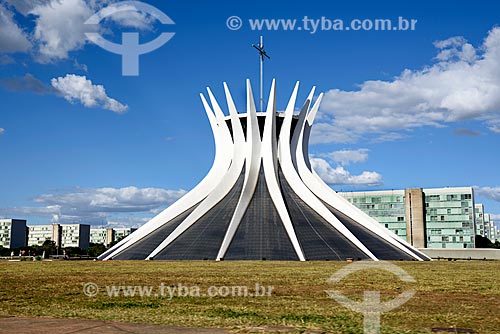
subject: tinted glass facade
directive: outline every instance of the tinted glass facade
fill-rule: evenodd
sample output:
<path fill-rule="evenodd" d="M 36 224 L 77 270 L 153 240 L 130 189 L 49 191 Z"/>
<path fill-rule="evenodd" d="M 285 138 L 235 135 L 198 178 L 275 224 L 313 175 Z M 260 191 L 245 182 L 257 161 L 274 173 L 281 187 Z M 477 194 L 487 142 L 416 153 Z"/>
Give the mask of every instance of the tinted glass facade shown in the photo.
<path fill-rule="evenodd" d="M 426 210 L 427 247 L 432 248 L 474 248 L 475 227 L 474 202 L 472 188 L 466 187 L 464 188 L 454 188 L 432 189 L 424 190 L 425 194 Z"/>
<path fill-rule="evenodd" d="M 371 192 L 357 192 L 341 193 L 349 202 L 357 207 L 379 222 L 386 228 L 390 230 L 405 240 L 406 240 L 406 222 L 405 211 L 404 190 L 393 190 L 395 191 Z"/>
<path fill-rule="evenodd" d="M 425 196 L 425 213 L 426 247 L 431 248 L 474 248 L 475 226 L 476 222 L 473 189 L 469 187 L 460 187 L 458 188 L 445 188 L 423 189 Z M 339 193 L 350 202 L 378 221 L 382 225 L 392 231 L 405 240 L 407 236 L 407 224 L 410 219 L 405 212 L 405 190 L 391 190 L 389 191 L 357 192 Z"/>

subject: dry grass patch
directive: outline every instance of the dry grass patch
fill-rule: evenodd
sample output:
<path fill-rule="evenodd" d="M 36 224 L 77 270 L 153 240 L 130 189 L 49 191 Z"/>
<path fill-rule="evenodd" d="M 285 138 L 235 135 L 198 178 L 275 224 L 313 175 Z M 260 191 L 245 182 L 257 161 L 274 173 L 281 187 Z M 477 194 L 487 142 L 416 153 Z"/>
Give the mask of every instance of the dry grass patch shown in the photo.
<path fill-rule="evenodd" d="M 390 273 L 378 271 L 361 271 L 351 275 L 335 286 L 328 284 L 327 279 L 346 264 L 341 262 L 274 262 L 270 261 L 180 262 L 146 261 L 62 262 L 0 262 L 0 315 L 77 318 L 139 322 L 200 327 L 224 327 L 239 331 L 260 326 L 288 326 L 296 328 L 298 332 L 308 329 L 339 333 L 362 333 L 362 316 L 347 309 L 330 299 L 324 291 L 335 289 L 355 300 L 361 300 L 365 290 L 381 291 L 384 300 L 393 298 L 404 290 L 415 289 L 417 294 L 405 305 L 382 316 L 382 333 L 431 333 L 431 327 L 469 327 L 480 333 L 500 333 L 500 261 L 476 262 L 394 262 L 416 279 L 417 283 L 403 283 Z M 274 287 L 270 297 L 191 297 L 176 296 L 172 298 L 155 296 L 162 282 L 166 286 L 197 286 L 203 294 L 211 286 L 248 286 L 252 288 L 257 284 Z M 111 297 L 106 294 L 105 286 L 153 286 L 153 295 L 149 297 Z M 98 295 L 89 299 L 83 292 L 83 285 L 88 282 L 94 282 L 100 287 Z"/>

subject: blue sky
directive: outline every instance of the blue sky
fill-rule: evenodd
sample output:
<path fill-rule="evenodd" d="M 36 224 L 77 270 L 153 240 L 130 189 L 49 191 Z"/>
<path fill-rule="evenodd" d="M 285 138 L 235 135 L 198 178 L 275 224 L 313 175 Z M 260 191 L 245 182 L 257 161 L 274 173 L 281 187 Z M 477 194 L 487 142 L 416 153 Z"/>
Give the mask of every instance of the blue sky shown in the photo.
<path fill-rule="evenodd" d="M 272 58 L 265 63 L 265 90 L 269 89 L 271 77 L 277 79 L 278 109 L 284 109 L 296 80 L 301 82 L 299 100 L 304 100 L 313 85 L 326 94 L 312 133 L 311 154 L 318 173 L 336 190 L 398 189 L 408 187 L 476 186 L 476 199 L 500 222 L 500 181 L 498 172 L 500 139 L 500 28 L 500 5 L 492 1 L 480 0 L 471 5 L 453 1 L 380 1 L 328 2 L 324 1 L 282 2 L 256 1 L 241 3 L 230 1 L 145 1 L 168 15 L 176 24 L 163 25 L 149 15 L 132 11 L 108 17 L 98 30 L 110 41 L 120 42 L 122 32 L 139 32 L 142 43 L 152 40 L 162 32 L 174 32 L 175 36 L 158 50 L 140 56 L 140 76 L 122 76 L 120 56 L 106 51 L 86 39 L 84 22 L 93 14 L 117 1 L 97 0 L 0 0 L 0 190 L 0 216 L 27 218 L 30 224 L 57 222 L 81 222 L 96 225 L 139 225 L 194 186 L 210 168 L 214 152 L 211 130 L 198 96 L 209 85 L 223 105 L 222 82 L 227 81 L 240 111 L 245 109 L 244 85 L 246 77 L 252 80 L 254 91 L 258 91 L 258 58 L 251 44 L 264 34 L 266 50 Z M 343 20 L 346 27 L 354 20 L 388 19 L 397 22 L 399 17 L 418 20 L 414 30 L 396 31 L 307 31 L 302 25 L 305 15 L 309 19 Z M 296 30 L 252 30 L 250 19 L 296 19 Z M 242 27 L 233 31 L 226 26 L 230 16 L 241 17 Z"/>

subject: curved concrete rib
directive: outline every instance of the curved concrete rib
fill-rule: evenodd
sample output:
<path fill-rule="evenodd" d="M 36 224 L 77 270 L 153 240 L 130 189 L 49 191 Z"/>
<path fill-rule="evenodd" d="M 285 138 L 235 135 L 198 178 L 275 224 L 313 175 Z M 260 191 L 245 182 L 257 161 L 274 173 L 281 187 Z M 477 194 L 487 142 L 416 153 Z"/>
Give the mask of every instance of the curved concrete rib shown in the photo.
<path fill-rule="evenodd" d="M 297 237 L 287 210 L 286 205 L 278 182 L 277 167 L 277 157 L 276 120 L 276 110 L 275 103 L 276 95 L 275 80 L 273 79 L 267 108 L 262 143 L 262 152 L 264 175 L 269 192 L 274 205 L 283 224 L 294 249 L 300 261 L 305 261 L 305 257 Z"/>
<path fill-rule="evenodd" d="M 127 237 L 122 240 L 111 249 L 103 260 L 111 259 L 128 247 L 132 245 L 160 227 L 165 223 L 176 217 L 201 201 L 220 183 L 231 163 L 232 151 L 227 147 L 232 148 L 232 143 L 231 136 L 224 119 L 224 114 L 218 111 L 216 116 L 208 104 L 203 94 L 199 94 L 208 118 L 213 133 L 215 144 L 215 156 L 213 164 L 211 168 L 203 180 L 181 198 Z"/>
<path fill-rule="evenodd" d="M 303 182 L 297 173 L 292 162 L 290 142 L 290 136 L 293 113 L 298 89 L 299 82 L 297 82 L 285 112 L 285 118 L 282 125 L 279 138 L 279 159 L 283 173 L 287 181 L 294 192 L 298 196 L 310 207 L 359 249 L 375 262 L 379 260 L 337 219 L 309 189 Z M 309 107 L 310 102 L 308 99 L 300 113 L 306 113 Z"/>
<path fill-rule="evenodd" d="M 302 134 L 303 125 L 309 112 L 312 102 L 316 88 L 317 87 L 313 86 L 308 96 L 306 101 L 309 101 L 309 108 L 304 109 L 300 112 L 298 121 L 296 125 L 292 136 L 291 145 L 291 153 L 292 162 L 298 173 L 297 161 L 298 157 L 293 153 L 299 145 L 299 141 L 302 137 L 303 133 Z M 299 132 L 298 129 L 302 129 Z"/>
<path fill-rule="evenodd" d="M 246 155 L 245 170 L 245 177 L 241 194 L 228 228 L 224 237 L 221 247 L 217 256 L 217 260 L 223 259 L 239 226 L 242 219 L 249 205 L 255 191 L 259 175 L 261 163 L 261 145 L 260 134 L 253 94 L 248 78 L 246 82 L 247 98 L 247 129 L 246 142 L 243 147 Z M 226 85 L 224 86 L 229 109 L 236 111 L 232 98 Z"/>
<path fill-rule="evenodd" d="M 309 156 L 304 156 L 304 148 L 308 146 L 309 135 L 310 131 L 307 131 L 307 141 L 303 139 L 306 126 L 309 130 L 319 107 L 323 95 L 321 93 L 314 105 L 311 109 L 304 109 L 301 113 L 293 135 L 291 147 L 292 152 L 295 152 L 296 160 L 296 168 L 300 177 L 306 186 L 320 199 L 331 206 L 350 217 L 367 229 L 383 238 L 383 239 L 402 251 L 417 259 L 421 260 L 419 256 L 402 245 L 386 233 L 378 221 L 374 224 L 371 217 L 367 221 L 365 212 L 361 215 L 357 212 L 356 208 L 322 181 L 319 177 L 311 172 L 306 164 L 309 160 Z M 313 117 L 308 117 L 313 114 Z"/>
<path fill-rule="evenodd" d="M 165 240 L 147 257 L 153 258 L 176 239 L 225 197 L 229 193 L 236 183 L 240 175 L 244 165 L 245 159 L 245 152 L 239 148 L 244 145 L 244 136 L 240 121 L 236 112 L 235 108 L 230 108 L 231 126 L 232 124 L 234 143 L 227 146 L 232 149 L 232 161 L 230 166 L 226 173 L 221 175 L 223 177 L 219 184 L 213 190 L 194 210 L 173 232 L 169 234 Z M 222 111 L 214 96 L 209 88 L 207 89 L 212 105 L 217 115 L 223 115 Z M 223 126 L 229 131 L 225 122 L 223 122 Z"/>

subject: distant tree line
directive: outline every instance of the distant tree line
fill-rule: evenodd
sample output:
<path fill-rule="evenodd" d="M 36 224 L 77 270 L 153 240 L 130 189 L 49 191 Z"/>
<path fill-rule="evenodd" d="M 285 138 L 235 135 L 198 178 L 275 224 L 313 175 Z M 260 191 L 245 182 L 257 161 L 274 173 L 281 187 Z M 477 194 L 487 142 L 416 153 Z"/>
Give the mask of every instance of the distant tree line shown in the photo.
<path fill-rule="evenodd" d="M 121 238 L 106 246 L 103 244 L 90 243 L 89 247 L 86 251 L 78 247 L 72 247 L 58 248 L 55 242 L 49 239 L 48 239 L 40 246 L 27 246 L 11 249 L 0 246 L 0 256 L 6 257 L 12 254 L 15 256 L 38 256 L 47 258 L 52 255 L 65 255 L 68 257 L 77 257 L 82 256 L 97 257 L 120 241 L 123 238 Z M 491 248 L 500 249 L 500 241 L 491 242 L 488 238 L 479 235 L 475 235 L 475 242 L 476 248 Z"/>
<path fill-rule="evenodd" d="M 97 257 L 118 242 L 119 240 L 112 243 L 107 247 L 103 244 L 90 243 L 89 248 L 85 250 L 78 247 L 64 247 L 66 248 L 57 247 L 55 242 L 47 238 L 41 246 L 36 245 L 34 246 L 25 246 L 11 249 L 0 246 L 0 256 L 6 257 L 11 255 L 18 256 L 31 256 L 40 257 L 45 256 L 45 258 L 56 255 L 71 257 L 78 257 L 82 256 Z"/>
<path fill-rule="evenodd" d="M 480 235 L 476 235 L 475 240 L 476 249 L 477 248 L 491 248 L 500 249 L 500 243 L 498 240 L 494 242 L 490 241 L 487 237 L 484 237 Z"/>

